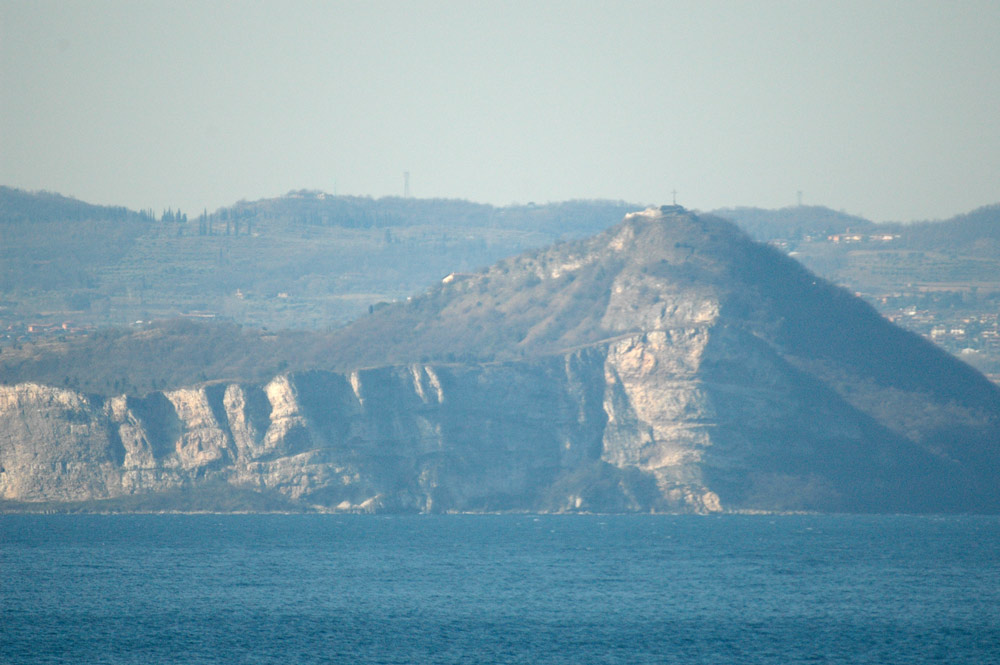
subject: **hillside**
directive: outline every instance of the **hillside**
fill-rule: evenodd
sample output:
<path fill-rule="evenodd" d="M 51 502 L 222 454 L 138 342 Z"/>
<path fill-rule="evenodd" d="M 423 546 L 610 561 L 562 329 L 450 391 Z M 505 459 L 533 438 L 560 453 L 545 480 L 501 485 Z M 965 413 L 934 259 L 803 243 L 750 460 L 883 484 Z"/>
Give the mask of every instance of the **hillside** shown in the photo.
<path fill-rule="evenodd" d="M 1000 512 L 1000 390 L 971 369 L 921 338 L 890 324 L 865 302 L 819 278 L 776 249 L 753 241 L 728 221 L 668 207 L 634 214 L 599 235 L 528 252 L 473 273 L 452 276 L 418 297 L 382 306 L 323 340 L 317 349 L 328 369 L 282 373 L 263 382 L 217 380 L 172 390 L 104 397 L 32 384 L 0 388 L 0 494 L 10 506 L 55 505 L 109 509 L 169 504 L 180 490 L 235 504 L 254 496 L 259 504 L 341 511 L 640 511 L 803 510 L 865 512 Z"/>
<path fill-rule="evenodd" d="M 947 220 L 872 225 L 869 221 L 821 208 L 801 206 L 774 211 L 746 208 L 725 210 L 718 213 L 747 229 L 755 238 L 777 246 L 814 271 L 865 299 L 888 319 L 934 342 L 1000 382 L 1000 206 L 990 205 Z"/>

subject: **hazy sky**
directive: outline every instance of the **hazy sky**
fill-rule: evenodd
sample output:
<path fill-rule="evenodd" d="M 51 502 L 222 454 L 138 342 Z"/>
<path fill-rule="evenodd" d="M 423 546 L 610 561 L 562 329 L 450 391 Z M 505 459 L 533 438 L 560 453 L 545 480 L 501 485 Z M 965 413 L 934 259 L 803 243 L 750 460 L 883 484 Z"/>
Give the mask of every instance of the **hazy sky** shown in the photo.
<path fill-rule="evenodd" d="M 804 203 L 826 205 L 880 221 L 941 218 L 1000 201 L 1000 1 L 974 2 L 829 2 L 590 2 L 570 1 L 436 2 L 60 2 L 0 0 L 0 184 L 59 192 L 91 202 L 145 208 L 179 207 L 189 213 L 306 188 L 347 195 L 402 195 L 404 171 L 409 171 L 413 196 L 461 198 L 498 204 L 600 197 L 646 203 L 677 202 L 700 210 L 739 205 L 774 207 L 793 205 L 801 189 Z"/>

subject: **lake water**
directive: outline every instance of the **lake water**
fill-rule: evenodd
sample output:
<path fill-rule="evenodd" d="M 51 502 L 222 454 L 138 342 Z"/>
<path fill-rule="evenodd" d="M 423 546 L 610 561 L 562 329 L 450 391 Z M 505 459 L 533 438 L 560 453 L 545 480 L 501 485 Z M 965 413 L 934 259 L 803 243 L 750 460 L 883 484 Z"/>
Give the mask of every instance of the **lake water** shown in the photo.
<path fill-rule="evenodd" d="M 866 663 L 1000 663 L 1000 517 L 720 516 L 470 516 L 174 515 L 0 516 L 0 663 L 144 664 L 253 663 L 715 663 L 723 664 Z"/>

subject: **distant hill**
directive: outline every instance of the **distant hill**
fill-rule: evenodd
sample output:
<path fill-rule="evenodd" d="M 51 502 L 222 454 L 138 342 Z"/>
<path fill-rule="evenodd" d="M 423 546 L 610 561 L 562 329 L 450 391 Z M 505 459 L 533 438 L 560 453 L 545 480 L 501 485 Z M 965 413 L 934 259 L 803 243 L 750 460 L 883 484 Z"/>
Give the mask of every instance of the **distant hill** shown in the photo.
<path fill-rule="evenodd" d="M 942 251 L 984 258 L 1000 259 L 1000 204 L 993 204 L 945 220 L 921 221 L 906 223 L 893 222 L 877 224 L 866 219 L 818 206 L 801 206 L 772 210 L 748 207 L 720 209 L 712 213 L 734 222 L 756 239 L 763 242 L 780 241 L 796 245 L 810 240 L 824 242 L 831 236 L 858 234 L 864 236 L 871 234 L 894 236 L 891 247 L 884 245 L 883 249 L 901 249 L 931 251 Z"/>
<path fill-rule="evenodd" d="M 944 220 L 922 221 L 907 223 L 894 222 L 877 224 L 869 220 L 819 206 L 798 206 L 772 210 L 748 207 L 721 209 L 712 212 L 716 215 L 734 221 L 754 238 L 763 242 L 782 241 L 797 244 L 810 237 L 822 241 L 829 236 L 849 234 L 884 234 L 897 235 L 893 248 L 933 251 L 948 251 L 983 257 L 1000 258 L 1000 204 L 993 204 Z"/>
<path fill-rule="evenodd" d="M 56 299 L 59 306 L 66 306 L 66 296 L 92 290 L 95 285 L 94 265 L 113 264 L 121 260 L 148 228 L 151 217 L 119 207 L 96 206 L 51 193 L 31 193 L 0 186 L 0 299 L 9 301 L 22 295 L 38 296 L 47 292 L 42 298 L 47 308 Z"/>
<path fill-rule="evenodd" d="M 28 324 L 104 327 L 188 315 L 223 319 L 252 327 L 325 329 L 356 317 L 377 301 L 403 298 L 450 273 L 477 269 L 507 256 L 563 238 L 582 237 L 608 227 L 633 207 L 622 202 L 585 201 L 500 208 L 460 201 L 389 198 L 334 197 L 317 192 L 292 192 L 285 197 L 248 202 L 194 215 L 168 210 L 159 215 L 95 206 L 56 195 L 0 188 L 0 324 L 14 325 L 13 338 L 28 338 Z"/>
<path fill-rule="evenodd" d="M 73 221 L 80 222 L 99 220 L 148 220 L 152 217 L 150 212 L 137 213 L 121 206 L 100 206 L 87 203 L 55 193 L 47 192 L 30 192 L 0 185 L 0 225 Z"/>
<path fill-rule="evenodd" d="M 208 215 L 215 233 L 220 233 L 227 220 L 264 220 L 274 223 L 327 227 L 370 228 L 437 226 L 468 230 L 480 228 L 514 229 L 544 234 L 554 239 L 582 237 L 602 230 L 616 221 L 608 215 L 635 208 L 635 204 L 618 201 L 582 200 L 541 204 L 512 205 L 500 207 L 453 199 L 421 199 L 394 197 L 374 198 L 350 196 L 334 196 L 318 191 L 301 190 L 290 192 L 283 197 L 250 202 L 242 201 Z M 236 230 L 234 222 L 231 226 L 234 235 Z"/>
<path fill-rule="evenodd" d="M 138 505 L 170 506 L 185 488 L 183 505 L 278 506 L 330 511 L 679 511 L 1000 512 L 1000 389 L 931 343 L 888 322 L 862 300 L 818 277 L 775 248 L 755 242 L 726 220 L 670 207 L 637 213 L 598 235 L 530 251 L 468 274 L 452 275 L 413 299 L 381 305 L 350 325 L 309 341 L 325 369 L 283 372 L 265 381 L 210 380 L 179 389 L 103 397 L 31 383 L 0 387 L 0 494 L 8 508 L 65 505 L 76 509 L 129 510 Z"/>
<path fill-rule="evenodd" d="M 867 233 L 875 229 L 876 224 L 867 219 L 832 210 L 821 206 L 798 206 L 774 210 L 748 207 L 731 208 L 715 210 L 712 214 L 734 221 L 755 239 L 764 242 L 779 240 L 798 242 L 808 237 L 826 237 L 830 235 L 846 233 L 850 231 Z"/>
<path fill-rule="evenodd" d="M 981 207 L 971 212 L 941 221 L 929 221 L 906 224 L 894 224 L 879 226 L 900 235 L 900 245 L 909 249 L 932 251 L 947 251 L 964 254 L 979 258 L 1000 259 L 1000 204 Z"/>

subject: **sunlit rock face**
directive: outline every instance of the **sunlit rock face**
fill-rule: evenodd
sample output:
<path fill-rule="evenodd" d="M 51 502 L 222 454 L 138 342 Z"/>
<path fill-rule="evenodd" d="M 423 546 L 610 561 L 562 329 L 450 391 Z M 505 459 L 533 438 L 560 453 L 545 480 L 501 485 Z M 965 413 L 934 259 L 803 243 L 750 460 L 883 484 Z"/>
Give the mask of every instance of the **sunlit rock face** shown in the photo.
<path fill-rule="evenodd" d="M 541 511 L 572 512 L 778 510 L 877 512 L 995 512 L 999 511 L 1000 397 L 994 387 L 970 369 L 876 316 L 873 310 L 777 253 L 752 242 L 726 223 L 675 210 L 639 212 L 600 236 L 519 257 L 447 284 L 403 307 L 413 332 L 403 346 L 381 350 L 392 363 L 344 372 L 314 371 L 278 375 L 262 386 L 219 381 L 177 390 L 103 398 L 32 384 L 0 387 L 0 499 L 20 502 L 114 501 L 134 496 L 222 487 L 277 496 L 294 508 L 354 512 Z M 348 330 L 343 340 L 374 338 L 397 311 L 390 308 Z M 507 340 L 490 361 L 417 360 L 409 355 L 471 355 L 496 339 Z M 370 358 L 371 349 L 356 348 L 358 358 Z"/>

